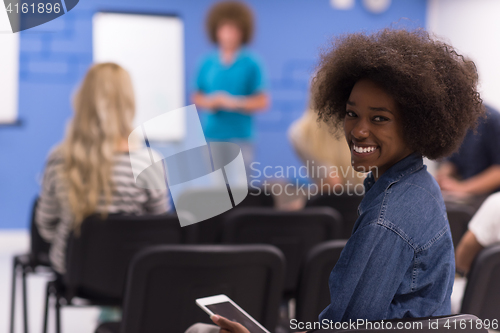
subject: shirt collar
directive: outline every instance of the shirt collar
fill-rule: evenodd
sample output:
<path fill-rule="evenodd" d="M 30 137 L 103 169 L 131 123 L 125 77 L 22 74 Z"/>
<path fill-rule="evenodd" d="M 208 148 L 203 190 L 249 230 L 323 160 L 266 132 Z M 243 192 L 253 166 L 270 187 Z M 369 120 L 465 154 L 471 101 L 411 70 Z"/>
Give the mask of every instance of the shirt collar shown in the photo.
<path fill-rule="evenodd" d="M 364 181 L 365 192 L 365 196 L 358 208 L 358 214 L 360 214 L 366 209 L 368 204 L 379 194 L 387 190 L 389 186 L 397 182 L 406 176 L 422 168 L 423 166 L 423 159 L 421 155 L 416 153 L 413 153 L 402 159 L 391 167 L 375 182 L 372 172 L 370 172 Z"/>
<path fill-rule="evenodd" d="M 221 58 L 222 60 L 221 52 L 219 48 L 216 52 L 219 65 L 223 67 L 228 68 L 232 67 L 237 61 L 239 61 L 245 51 L 244 46 L 241 46 L 235 53 L 234 60 L 230 64 L 226 64 L 222 63 Z"/>

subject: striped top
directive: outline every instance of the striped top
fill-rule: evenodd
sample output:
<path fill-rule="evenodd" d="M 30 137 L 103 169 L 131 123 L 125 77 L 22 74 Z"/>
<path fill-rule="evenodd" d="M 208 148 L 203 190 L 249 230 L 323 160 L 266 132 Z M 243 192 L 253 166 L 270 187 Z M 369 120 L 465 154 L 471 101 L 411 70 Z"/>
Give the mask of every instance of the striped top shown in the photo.
<path fill-rule="evenodd" d="M 52 243 L 49 255 L 51 263 L 54 269 L 61 274 L 65 274 L 65 257 L 67 240 L 72 229 L 74 219 L 66 193 L 66 186 L 63 182 L 62 176 L 63 158 L 61 153 L 56 149 L 49 154 L 43 177 L 42 185 L 35 218 L 40 234 L 47 242 Z M 170 208 L 167 189 L 148 189 L 139 187 L 135 181 L 129 153 L 117 153 L 112 171 L 112 178 L 114 186 L 110 205 L 106 205 L 103 194 L 98 202 L 97 211 L 106 211 L 110 213 L 121 213 L 138 215 L 143 214 L 159 214 L 166 213 Z M 140 159 L 134 158 L 134 168 L 137 168 L 138 164 L 144 163 L 143 169 L 147 168 L 151 163 L 146 157 L 150 154 L 137 153 Z"/>

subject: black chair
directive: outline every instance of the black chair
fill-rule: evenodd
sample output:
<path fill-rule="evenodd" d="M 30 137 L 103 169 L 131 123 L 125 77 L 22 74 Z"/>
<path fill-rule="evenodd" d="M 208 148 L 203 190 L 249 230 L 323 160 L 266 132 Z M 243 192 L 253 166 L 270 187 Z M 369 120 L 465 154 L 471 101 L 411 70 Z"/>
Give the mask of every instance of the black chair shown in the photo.
<path fill-rule="evenodd" d="M 434 332 L 439 333 L 449 332 L 472 333 L 488 333 L 488 331 L 481 322 L 478 317 L 468 314 L 460 314 L 457 315 L 417 318 L 392 319 L 390 320 L 365 322 L 354 329 L 348 327 L 335 329 L 326 329 L 320 331 L 326 333 L 353 332 L 376 333 L 411 332 L 412 333 L 430 333 Z M 310 332 L 315 332 L 320 330 L 307 331 Z"/>
<path fill-rule="evenodd" d="M 347 240 L 334 240 L 326 242 L 320 244 L 311 249 L 302 265 L 297 294 L 296 319 L 300 322 L 317 322 L 319 314 L 330 304 L 329 277 L 331 272 L 338 260 Z"/>
<path fill-rule="evenodd" d="M 336 209 L 341 215 L 343 219 L 342 232 L 341 237 L 338 238 L 346 239 L 350 238 L 354 225 L 358 217 L 357 209 L 363 198 L 363 196 L 359 196 L 351 192 L 352 196 L 345 192 L 341 195 L 335 195 L 335 194 L 315 196 L 306 202 L 306 207 L 330 207 Z"/>
<path fill-rule="evenodd" d="M 461 308 L 461 313 L 470 313 L 475 315 L 484 320 L 487 319 L 491 320 L 495 319 L 500 320 L 500 242 L 482 250 L 474 260 L 470 270 Z"/>
<path fill-rule="evenodd" d="M 30 253 L 14 256 L 13 261 L 13 272 L 12 279 L 11 302 L 10 332 L 14 333 L 15 313 L 16 287 L 16 282 L 20 273 L 22 280 L 22 305 L 23 311 L 24 333 L 28 332 L 27 294 L 26 280 L 29 273 L 36 273 L 40 271 L 48 272 L 52 272 L 48 255 L 50 244 L 44 241 L 40 235 L 35 220 L 35 216 L 38 199 L 35 199 L 32 208 L 30 226 Z"/>
<path fill-rule="evenodd" d="M 330 207 L 320 207 L 305 209 L 298 211 L 279 211 L 269 208 L 247 208 L 232 211 L 226 215 L 223 233 L 223 242 L 233 244 L 272 244 L 279 248 L 284 253 L 287 265 L 285 287 L 286 294 L 292 296 L 296 292 L 300 265 L 305 256 L 312 247 L 322 242 L 340 237 L 342 219 L 339 213 Z"/>
<path fill-rule="evenodd" d="M 266 192 L 262 189 L 258 189 L 250 187 L 249 192 L 247 196 L 237 207 L 274 207 L 274 199 L 271 194 Z"/>
<path fill-rule="evenodd" d="M 192 229 L 193 234 L 197 235 L 196 238 L 196 243 L 203 244 L 216 244 L 221 242 L 223 222 L 227 214 L 232 211 L 247 207 L 274 207 L 274 199 L 270 194 L 263 191 L 252 188 L 249 188 L 247 197 L 239 204 L 230 210 L 196 224 L 191 225 L 184 227 L 187 229 Z M 200 202 L 200 197 L 202 198 L 207 195 L 212 196 L 228 195 L 226 191 L 218 189 L 206 188 L 208 189 L 198 189 L 190 191 L 186 191 L 178 200 L 185 200 L 188 202 Z"/>
<path fill-rule="evenodd" d="M 455 203 L 447 203 L 446 207 L 447 211 L 448 219 L 452 236 L 453 243 L 455 248 L 456 248 L 462 237 L 468 229 L 468 224 L 472 218 L 474 213 L 473 209 L 469 206 L 459 205 Z"/>
<path fill-rule="evenodd" d="M 52 295 L 55 299 L 56 321 L 56 331 L 60 333 L 60 310 L 62 305 L 72 305 L 72 300 L 76 297 L 86 300 L 89 305 L 109 305 L 118 306 L 122 304 L 123 294 L 128 266 L 132 257 L 141 250 L 149 246 L 161 244 L 180 244 L 190 237 L 180 225 L 176 215 L 137 216 L 127 215 L 109 215 L 107 219 L 103 220 L 96 214 L 83 221 L 79 236 L 71 234 L 68 240 L 66 256 L 66 274 L 47 284 L 44 323 L 44 332 L 47 332 L 48 310 L 49 300 Z"/>
<path fill-rule="evenodd" d="M 230 246 L 226 245 L 183 245 L 181 246 L 157 246 L 146 249 L 135 257 L 130 265 L 123 309 L 123 323 L 104 323 L 97 328 L 96 333 L 130 333 L 183 332 L 191 325 L 197 322 L 211 323 L 208 315 L 195 305 L 196 298 L 225 294 L 233 300 L 259 322 L 273 332 L 276 325 L 279 305 L 282 291 L 284 271 L 284 256 L 276 247 L 265 245 Z"/>

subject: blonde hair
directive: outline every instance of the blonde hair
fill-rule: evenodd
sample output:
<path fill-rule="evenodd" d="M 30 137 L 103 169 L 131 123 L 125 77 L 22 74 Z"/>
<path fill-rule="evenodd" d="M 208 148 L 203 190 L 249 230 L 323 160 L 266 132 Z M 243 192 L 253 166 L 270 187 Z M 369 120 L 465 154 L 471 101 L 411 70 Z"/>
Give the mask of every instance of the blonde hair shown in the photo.
<path fill-rule="evenodd" d="M 332 132 L 330 126 L 323 122 L 319 122 L 317 114 L 310 106 L 303 115 L 294 125 L 295 129 L 302 139 L 302 147 L 307 150 L 307 154 L 322 165 L 329 167 L 336 167 L 338 170 L 337 174 L 340 181 L 344 185 L 348 182 L 354 184 L 362 183 L 364 176 L 359 174 L 352 169 L 351 162 L 351 154 L 348 145 L 343 136 Z"/>
<path fill-rule="evenodd" d="M 111 177 L 114 157 L 118 144 L 130 134 L 135 111 L 135 102 L 131 79 L 126 70 L 114 63 L 104 63 L 94 65 L 90 68 L 74 98 L 74 116 L 67 129 L 66 135 L 60 147 L 64 160 L 63 171 L 70 208 L 74 216 L 74 229 L 78 231 L 82 221 L 91 214 L 95 213 L 100 199 L 103 194 L 107 206 L 111 203 L 113 185 Z M 102 211 L 101 215 L 106 216 L 106 212 Z"/>

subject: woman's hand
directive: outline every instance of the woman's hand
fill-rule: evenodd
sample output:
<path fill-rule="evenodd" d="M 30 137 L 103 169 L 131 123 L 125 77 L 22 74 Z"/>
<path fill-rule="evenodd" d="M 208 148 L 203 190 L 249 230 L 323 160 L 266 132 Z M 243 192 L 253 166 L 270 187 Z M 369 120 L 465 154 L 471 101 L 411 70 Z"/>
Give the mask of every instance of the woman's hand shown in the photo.
<path fill-rule="evenodd" d="M 214 315 L 212 316 L 211 317 L 212 321 L 221 328 L 220 332 L 223 333 L 250 333 L 244 326 L 236 322 L 231 321 L 226 318 L 223 317 L 218 315 Z"/>

